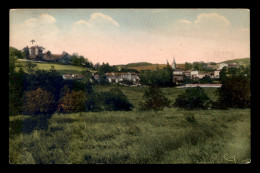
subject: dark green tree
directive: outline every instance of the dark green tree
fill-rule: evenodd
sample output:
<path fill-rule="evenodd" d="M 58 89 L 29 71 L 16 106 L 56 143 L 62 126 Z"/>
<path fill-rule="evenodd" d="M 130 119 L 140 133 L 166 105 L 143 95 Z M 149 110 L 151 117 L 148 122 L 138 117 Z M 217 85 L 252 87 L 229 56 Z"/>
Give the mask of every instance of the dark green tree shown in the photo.
<path fill-rule="evenodd" d="M 221 88 L 217 90 L 217 94 L 218 98 L 217 104 L 218 104 L 220 108 L 246 108 L 250 107 L 250 96 L 251 98 L 250 89 L 250 81 L 247 77 L 247 76 L 241 74 L 239 75 L 235 75 L 227 78 L 222 84 Z"/>
<path fill-rule="evenodd" d="M 174 106 L 187 109 L 204 109 L 208 108 L 209 103 L 211 102 L 209 98 L 205 92 L 203 88 L 199 87 L 194 87 L 196 88 L 189 88 L 185 90 L 185 93 L 178 95 L 177 99 L 175 101 Z"/>
<path fill-rule="evenodd" d="M 144 102 L 140 102 L 140 109 L 143 110 L 154 110 L 156 111 L 161 110 L 165 107 L 170 107 L 170 100 L 166 98 L 164 94 L 160 88 L 158 87 L 148 87 L 150 88 L 146 90 L 143 97 L 145 100 Z"/>
<path fill-rule="evenodd" d="M 112 88 L 107 92 L 103 92 L 99 95 L 101 95 L 101 100 L 103 104 L 104 110 L 124 111 L 128 111 L 132 110 L 133 106 L 128 100 L 127 97 L 120 89 L 116 88 Z"/>

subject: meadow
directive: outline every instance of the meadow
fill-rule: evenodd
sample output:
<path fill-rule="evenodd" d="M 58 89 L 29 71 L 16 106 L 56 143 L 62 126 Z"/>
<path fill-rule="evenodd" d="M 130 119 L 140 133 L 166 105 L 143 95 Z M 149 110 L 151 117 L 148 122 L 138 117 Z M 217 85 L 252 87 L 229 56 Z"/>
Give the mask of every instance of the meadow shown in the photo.
<path fill-rule="evenodd" d="M 169 164 L 204 163 L 245 163 L 250 161 L 251 155 L 250 109 L 208 110 L 195 110 L 191 111 L 172 107 L 170 108 L 165 108 L 161 111 L 139 111 L 138 106 L 139 102 L 143 100 L 144 87 L 126 87 L 120 86 L 119 88 L 126 94 L 129 100 L 134 106 L 133 111 L 114 111 L 92 112 L 84 112 L 65 114 L 56 113 L 52 115 L 44 115 L 37 117 L 23 115 L 11 116 L 9 120 L 9 155 L 10 163 L 15 164 L 32 164 L 36 163 L 57 164 Z M 179 94 L 185 91 L 185 89 L 169 88 L 163 88 L 163 91 L 170 100 L 174 101 Z M 115 86 L 95 86 L 94 90 L 99 92 L 106 91 Z M 214 93 L 216 89 L 205 89 L 211 99 L 216 99 Z"/>

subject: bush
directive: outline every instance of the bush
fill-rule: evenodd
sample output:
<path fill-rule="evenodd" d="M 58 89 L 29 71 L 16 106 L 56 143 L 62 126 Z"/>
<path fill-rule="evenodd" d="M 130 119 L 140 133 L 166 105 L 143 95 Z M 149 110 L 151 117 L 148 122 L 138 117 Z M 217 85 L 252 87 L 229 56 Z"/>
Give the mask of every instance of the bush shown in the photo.
<path fill-rule="evenodd" d="M 210 103 L 210 99 L 209 98 L 205 92 L 203 88 L 199 87 L 194 87 L 196 88 L 190 88 L 186 89 L 185 93 L 178 95 L 178 96 L 174 104 L 174 106 L 189 109 L 193 109 L 200 108 L 204 109 L 207 108 L 208 104 Z"/>
<path fill-rule="evenodd" d="M 37 89 L 32 91 L 29 91 L 25 92 L 24 100 L 23 103 L 24 103 L 23 108 L 23 112 L 26 114 L 36 115 L 39 114 L 49 114 L 53 113 L 56 109 L 56 105 L 53 97 L 50 92 L 43 90 L 40 88 Z"/>
<path fill-rule="evenodd" d="M 245 108 L 250 107 L 250 83 L 249 78 L 243 75 L 236 75 L 238 76 L 234 76 L 227 78 L 224 82 L 223 80 L 222 87 L 216 91 L 218 92 L 216 93 L 219 98 L 218 99 L 216 105 L 220 107 L 217 108 L 229 108 L 227 107 L 236 108 Z"/>
<path fill-rule="evenodd" d="M 133 106 L 128 100 L 126 95 L 119 89 L 118 88 L 115 88 L 111 89 L 107 92 L 102 92 L 101 95 L 102 100 L 103 104 L 105 110 L 114 110 L 116 111 L 123 110 L 127 111 L 132 110 Z"/>
<path fill-rule="evenodd" d="M 141 110 L 151 110 L 149 109 L 157 110 L 161 110 L 165 107 L 169 107 L 170 105 L 170 100 L 169 100 L 165 97 L 163 92 L 162 91 L 159 87 L 149 87 L 149 89 L 145 91 L 143 98 L 146 99 L 144 103 L 141 102 L 140 104 Z"/>
<path fill-rule="evenodd" d="M 64 96 L 60 99 L 59 104 L 58 110 L 61 112 L 77 112 L 84 111 L 85 109 L 86 97 L 86 93 L 83 91 L 71 91 L 67 90 Z"/>

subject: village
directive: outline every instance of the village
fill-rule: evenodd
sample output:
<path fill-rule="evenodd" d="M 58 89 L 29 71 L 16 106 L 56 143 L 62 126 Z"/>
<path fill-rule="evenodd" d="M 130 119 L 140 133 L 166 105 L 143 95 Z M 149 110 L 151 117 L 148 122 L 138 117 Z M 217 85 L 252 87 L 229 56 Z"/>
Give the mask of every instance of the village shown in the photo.
<path fill-rule="evenodd" d="M 213 80 L 218 80 L 220 77 L 220 72 L 224 67 L 228 68 L 236 68 L 242 64 L 232 63 L 221 63 L 215 64 L 217 63 L 210 62 L 206 64 L 206 68 L 211 70 L 206 72 L 193 69 L 185 70 L 185 68 L 179 66 L 176 61 L 174 57 L 171 65 L 172 71 L 173 69 L 172 76 L 172 82 L 176 83 L 179 88 L 194 87 L 198 86 L 203 87 L 210 87 L 217 88 L 221 87 L 221 83 L 218 82 L 205 84 L 190 84 L 184 81 L 187 79 L 195 79 L 199 80 L 205 77 L 208 77 Z M 64 52 L 61 54 L 51 54 L 50 51 L 44 52 L 45 48 L 41 46 L 36 45 L 35 47 L 34 45 L 30 47 L 26 46 L 23 50 L 25 53 L 27 59 L 37 62 L 53 62 L 63 64 L 69 64 L 70 57 L 69 57 L 68 53 Z M 122 85 L 131 86 L 140 86 L 140 74 L 136 72 L 120 72 L 120 68 L 118 72 L 109 72 L 105 73 L 105 78 L 108 83 L 114 83 Z M 80 80 L 84 79 L 82 74 L 63 74 L 62 76 L 64 80 Z M 91 74 L 91 82 L 95 82 L 99 83 L 101 76 L 93 72 Z M 31 40 L 33 45 L 34 40 Z M 169 64 L 167 59 L 168 66 Z"/>

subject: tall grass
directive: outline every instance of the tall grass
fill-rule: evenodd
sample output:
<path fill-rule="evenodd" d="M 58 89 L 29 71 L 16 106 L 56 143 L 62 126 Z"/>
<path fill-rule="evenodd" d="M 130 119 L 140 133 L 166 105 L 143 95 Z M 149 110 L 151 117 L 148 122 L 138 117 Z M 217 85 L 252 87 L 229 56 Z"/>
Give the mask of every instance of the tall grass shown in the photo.
<path fill-rule="evenodd" d="M 236 163 L 243 163 L 251 158 L 250 151 L 250 112 L 248 109 L 216 110 L 211 111 L 207 110 L 187 111 L 174 108 L 167 108 L 162 111 L 155 112 L 151 111 L 147 111 L 143 112 L 139 111 L 124 112 L 117 111 L 92 113 L 54 114 L 48 121 L 48 127 L 45 129 L 39 129 L 26 133 L 22 131 L 16 133 L 10 134 L 9 143 L 9 148 L 10 162 L 15 164 L 32 163 L 46 163 L 50 164 L 54 163 L 58 164 L 62 163 L 75 164 L 81 163 L 86 164 L 91 163 L 95 164 L 100 163 L 108 164 L 113 163 L 121 164 L 125 163 L 127 164 L 134 163 L 139 164 L 166 163 L 170 164 L 175 163 L 234 163 L 234 156 Z M 188 121 L 186 117 L 190 115 L 194 117 L 197 122 Z M 9 122 L 16 121 L 13 117 Z M 15 128 L 11 124 L 10 129 Z"/>

